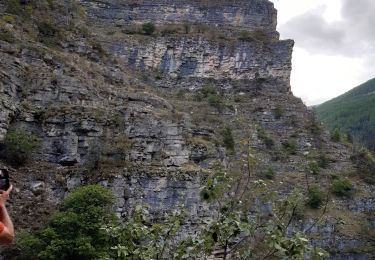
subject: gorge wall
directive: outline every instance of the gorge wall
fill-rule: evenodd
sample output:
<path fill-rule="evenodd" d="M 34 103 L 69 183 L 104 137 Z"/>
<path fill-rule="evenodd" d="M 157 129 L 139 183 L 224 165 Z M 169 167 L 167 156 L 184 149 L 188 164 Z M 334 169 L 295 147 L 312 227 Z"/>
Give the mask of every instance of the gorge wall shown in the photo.
<path fill-rule="evenodd" d="M 373 243 L 366 236 L 366 228 L 374 224 L 374 186 L 363 181 L 356 175 L 357 169 L 351 159 L 353 152 L 349 145 L 332 141 L 329 134 L 315 121 L 313 112 L 290 92 L 291 59 L 293 44 L 292 40 L 279 40 L 276 28 L 276 11 L 271 2 L 264 0 L 211 2 L 207 1 L 155 1 L 79 0 L 84 8 L 85 18 L 76 18 L 74 31 L 63 32 L 67 36 L 54 45 L 36 41 L 34 36 L 11 24 L 2 22 L 0 27 L 13 35 L 14 42 L 0 38 L 0 140 L 4 139 L 9 130 L 22 128 L 38 136 L 41 141 L 41 149 L 26 166 L 12 170 L 12 180 L 16 188 L 11 207 L 17 227 L 28 227 L 36 219 L 35 226 L 40 226 L 68 192 L 75 187 L 89 183 L 99 183 L 113 190 L 117 198 L 116 213 L 124 218 L 139 204 L 146 203 L 150 205 L 150 211 L 155 218 L 174 207 L 184 204 L 187 209 L 188 219 L 184 229 L 191 233 L 205 218 L 215 214 L 216 207 L 201 200 L 200 192 L 207 178 L 217 164 L 238 170 L 247 151 L 246 141 L 256 154 L 257 166 L 253 173 L 261 179 L 270 167 L 276 174 L 270 186 L 280 193 L 288 193 L 292 187 L 298 187 L 306 193 L 305 178 L 309 162 L 321 160 L 323 154 L 327 165 L 321 168 L 319 177 L 311 177 L 311 182 L 329 190 L 329 182 L 324 181 L 334 175 L 344 176 L 352 180 L 356 193 L 350 198 L 332 196 L 326 222 L 311 231 L 314 243 L 330 250 L 332 259 L 370 259 L 373 255 Z M 235 142 L 235 152 L 230 152 L 223 142 L 222 131 L 229 126 L 232 130 Z M 146 36 L 137 26 L 150 22 L 156 25 L 156 32 Z M 317 212 L 308 210 L 304 222 L 294 224 L 303 230 L 310 224 Z M 336 224 L 342 215 L 346 224 L 338 229 Z M 211 99 L 203 93 L 213 89 L 217 92 Z M 84 21 L 88 25 L 83 29 L 79 27 Z"/>
<path fill-rule="evenodd" d="M 152 22 L 158 25 L 175 24 L 203 24 L 212 27 L 217 27 L 221 29 L 248 30 L 263 30 L 277 38 L 276 26 L 277 22 L 277 13 L 271 2 L 259 0 L 243 1 L 237 1 L 227 0 L 218 2 L 197 0 L 193 1 L 179 1 L 168 0 L 155 2 L 150 0 L 134 1 L 114 1 L 110 0 L 104 1 L 90 1 L 83 0 L 79 1 L 86 7 L 89 17 L 101 24 L 110 24 L 113 26 L 135 24 L 141 24 L 147 22 Z"/>

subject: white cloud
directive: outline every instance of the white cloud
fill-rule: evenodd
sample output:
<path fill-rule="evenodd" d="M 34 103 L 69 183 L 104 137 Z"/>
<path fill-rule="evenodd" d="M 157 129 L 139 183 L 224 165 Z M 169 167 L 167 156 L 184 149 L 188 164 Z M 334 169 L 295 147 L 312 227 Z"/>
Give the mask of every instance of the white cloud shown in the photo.
<path fill-rule="evenodd" d="M 275 6 L 278 10 L 279 29 L 282 38 L 293 38 L 296 42 L 293 58 L 292 87 L 294 94 L 300 97 L 309 105 L 319 103 L 339 95 L 367 80 L 375 76 L 375 70 L 373 63 L 375 56 L 375 1 L 371 0 L 286 0 L 274 0 Z"/>
<path fill-rule="evenodd" d="M 312 54 L 301 48 L 297 47 L 294 49 L 293 60 L 293 67 L 291 83 L 293 87 L 293 93 L 297 96 L 301 97 L 307 105 L 315 105 L 323 102 L 349 90 L 361 82 L 361 74 L 363 62 L 360 58 L 349 58 L 338 56 L 310 55 Z"/>

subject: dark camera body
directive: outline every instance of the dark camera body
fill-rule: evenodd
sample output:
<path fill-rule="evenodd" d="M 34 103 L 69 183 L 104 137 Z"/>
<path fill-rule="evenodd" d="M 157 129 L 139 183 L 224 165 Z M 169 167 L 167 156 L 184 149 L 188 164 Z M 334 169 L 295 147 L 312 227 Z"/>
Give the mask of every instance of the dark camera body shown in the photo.
<path fill-rule="evenodd" d="M 0 190 L 7 191 L 10 186 L 8 170 L 6 169 L 0 169 Z"/>

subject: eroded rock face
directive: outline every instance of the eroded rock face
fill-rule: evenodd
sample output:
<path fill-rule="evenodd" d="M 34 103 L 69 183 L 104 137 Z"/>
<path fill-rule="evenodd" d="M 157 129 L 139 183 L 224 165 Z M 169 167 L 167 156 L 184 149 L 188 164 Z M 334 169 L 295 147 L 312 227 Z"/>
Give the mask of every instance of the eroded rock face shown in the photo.
<path fill-rule="evenodd" d="M 116 42 L 110 43 L 105 45 L 110 52 L 124 60 L 132 67 L 148 70 L 155 70 L 169 74 L 171 77 L 194 78 L 222 80 L 252 80 L 271 79 L 279 82 L 278 86 L 283 85 L 289 85 L 290 80 L 291 62 L 291 55 L 294 42 L 290 40 L 265 43 L 261 43 L 256 41 L 250 42 L 242 42 L 234 43 L 233 46 L 223 45 L 200 38 L 184 38 L 158 38 L 146 44 L 136 44 Z"/>
<path fill-rule="evenodd" d="M 2 65 L 0 69 L 0 141 L 4 138 L 11 119 L 14 116 L 17 109 L 17 103 L 15 103 L 17 94 L 23 84 L 23 79 L 22 75 L 25 68 L 20 62 L 19 59 L 16 59 L 11 55 L 5 52 L 2 52 L 0 58 L 0 62 Z M 0 48 L 6 51 L 13 52 L 12 48 L 9 45 L 0 43 Z"/>
<path fill-rule="evenodd" d="M 250 0 L 232 1 L 228 0 L 220 1 L 204 1 L 196 0 L 192 1 L 188 0 L 164 0 L 155 2 L 151 0 L 133 1 L 119 1 L 113 0 L 99 1 L 95 1 L 79 0 L 87 9 L 90 18 L 101 23 L 115 25 L 119 25 L 140 24 L 148 22 L 152 22 L 157 25 L 174 24 L 200 24 L 211 27 L 242 29 L 251 31 L 258 30 L 263 30 L 272 34 L 277 37 L 276 29 L 277 17 L 277 13 L 271 2 L 263 0 Z"/>
<path fill-rule="evenodd" d="M 321 153 L 327 157 L 327 164 L 318 177 L 312 175 L 311 182 L 329 191 L 329 182 L 319 182 L 322 176 L 329 177 L 334 174 L 348 176 L 356 171 L 350 159 L 351 151 L 346 145 L 332 142 L 328 132 L 317 133 L 317 126 L 312 113 L 290 91 L 290 82 L 292 40 L 278 41 L 276 29 L 276 12 L 270 2 L 265 0 L 211 2 L 172 0 L 148 1 L 119 1 L 115 0 L 95 1 L 80 0 L 86 6 L 93 32 L 92 38 L 77 37 L 55 49 L 36 43 L 31 46 L 10 44 L 0 40 L 0 141 L 10 128 L 22 128 L 39 136 L 42 141 L 42 148 L 34 157 L 34 162 L 14 172 L 14 182 L 19 188 L 12 209 L 19 217 L 15 222 L 24 228 L 36 217 L 41 218 L 37 225 L 43 225 L 42 215 L 46 216 L 57 207 L 66 194 L 75 187 L 90 183 L 99 183 L 113 190 L 117 198 L 116 211 L 124 219 L 139 204 L 148 203 L 153 217 L 157 219 L 166 211 L 183 204 L 189 216 L 183 232 L 194 232 L 203 219 L 215 214 L 215 207 L 201 200 L 200 192 L 210 171 L 218 163 L 226 167 L 232 162 L 247 156 L 247 141 L 256 153 L 258 163 L 253 175 L 262 178 L 269 167 L 275 170 L 275 184 L 281 183 L 278 192 L 287 194 L 292 187 L 299 187 L 304 193 L 306 168 L 311 160 L 319 161 Z M 224 32 L 235 38 L 219 40 L 201 35 L 152 36 L 102 33 L 96 26 L 115 28 L 152 21 L 157 26 L 184 24 L 187 19 L 189 23 L 201 23 Z M 334 198 L 335 202 L 330 204 L 335 212 L 343 211 L 349 220 L 362 225 L 374 209 L 374 187 L 355 179 L 356 198 Z M 312 229 L 311 234 L 321 236 L 313 242 L 321 246 L 331 245 L 337 248 L 336 257 L 346 256 L 346 252 L 361 247 L 368 246 L 368 241 L 354 233 L 337 233 L 332 219 L 322 226 Z M 260 30 L 267 32 L 268 41 L 240 40 L 235 35 L 243 30 L 250 32 Z M 236 151 L 232 153 L 223 145 L 223 129 L 227 126 L 232 127 Z M 202 96 L 202 87 L 213 87 L 215 95 Z M 103 49 L 101 54 L 93 49 L 92 41 L 97 41 Z M 311 224 L 308 220 L 294 226 L 305 230 Z M 262 210 L 270 214 L 273 210 L 268 204 Z M 347 254 L 354 259 L 367 254 Z"/>

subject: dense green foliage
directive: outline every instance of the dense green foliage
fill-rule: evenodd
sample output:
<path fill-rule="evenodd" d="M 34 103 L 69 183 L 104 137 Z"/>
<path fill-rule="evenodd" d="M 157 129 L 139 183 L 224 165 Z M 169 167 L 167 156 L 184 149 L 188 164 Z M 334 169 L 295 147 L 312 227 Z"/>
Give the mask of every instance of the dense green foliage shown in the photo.
<path fill-rule="evenodd" d="M 307 205 L 315 209 L 319 208 L 323 203 L 325 196 L 323 192 L 316 186 L 310 187 L 308 194 Z"/>
<path fill-rule="evenodd" d="M 365 83 L 342 95 L 318 106 L 316 109 L 318 116 L 326 126 L 333 130 L 338 129 L 349 134 L 357 141 L 361 142 L 374 152 L 375 150 L 375 78 Z M 333 136 L 335 140 L 338 136 L 336 132 Z"/>
<path fill-rule="evenodd" d="M 356 164 L 357 168 L 357 174 L 362 177 L 367 182 L 371 184 L 375 184 L 375 158 L 371 153 L 370 151 L 364 148 L 361 148 L 361 149 L 357 151 L 353 154 L 351 158 L 354 163 Z"/>
<path fill-rule="evenodd" d="M 292 139 L 288 139 L 290 140 L 287 140 L 283 142 L 282 143 L 284 150 L 288 153 L 292 155 L 295 155 L 297 153 L 297 149 L 298 145 L 296 141 L 297 140 Z"/>
<path fill-rule="evenodd" d="M 33 153 L 40 147 L 40 140 L 36 136 L 21 129 L 17 129 L 15 130 L 9 130 L 4 141 L 0 146 L 0 157 L 5 160 L 9 163 L 13 165 L 18 166 L 22 165 L 28 161 Z"/>
<path fill-rule="evenodd" d="M 17 247 L 20 251 L 22 256 L 32 259 L 104 259 L 109 256 L 110 250 L 110 237 L 102 227 L 111 223 L 115 218 L 112 208 L 114 201 L 113 194 L 108 190 L 98 185 L 91 185 L 78 188 L 69 194 L 66 198 L 60 211 L 54 214 L 47 227 L 35 234 L 31 234 L 24 232 L 17 237 Z"/>
<path fill-rule="evenodd" d="M 320 169 L 319 165 L 316 161 L 312 161 L 311 163 L 310 161 L 307 167 L 307 171 L 312 174 L 314 175 L 318 175 L 320 173 Z"/>
<path fill-rule="evenodd" d="M 349 179 L 338 177 L 332 181 L 332 187 L 331 185 L 332 192 L 338 196 L 343 196 L 348 197 L 352 195 L 353 191 L 353 186 Z"/>
<path fill-rule="evenodd" d="M 265 173 L 265 178 L 270 179 L 274 179 L 275 174 L 275 170 L 274 172 L 273 168 L 269 167 Z"/>
<path fill-rule="evenodd" d="M 232 129 L 228 126 L 227 126 L 223 129 L 222 133 L 223 143 L 224 147 L 230 151 L 234 151 L 234 146 L 235 144 L 232 132 Z"/>
<path fill-rule="evenodd" d="M 303 200 L 301 192 L 297 191 L 286 197 L 273 199 L 266 183 L 260 180 L 249 182 L 251 193 L 245 195 L 239 188 L 234 192 L 229 192 L 239 180 L 231 178 L 220 166 L 208 179 L 207 185 L 203 187 L 202 198 L 208 201 L 220 205 L 219 211 L 209 218 L 197 233 L 180 237 L 185 217 L 183 206 L 165 214 L 163 220 L 156 221 L 151 218 L 146 206 L 137 206 L 132 214 L 128 216 L 125 222 L 121 222 L 113 215 L 113 196 L 109 190 L 97 185 L 91 185 L 78 188 L 67 196 L 60 211 L 54 214 L 47 227 L 34 234 L 23 232 L 18 233 L 16 244 L 22 259 L 57 259 L 61 260 L 88 259 L 116 259 L 120 260 L 131 259 L 145 260 L 158 259 L 206 259 L 213 254 L 215 250 L 219 248 L 223 249 L 222 259 L 265 259 L 269 257 L 277 259 L 301 259 L 308 254 L 313 259 L 321 259 L 326 252 L 311 246 L 303 233 L 296 230 L 292 232 L 288 231 L 291 221 L 296 218 L 299 206 Z M 255 212 L 250 217 L 249 210 L 256 205 L 255 201 L 267 201 L 272 204 L 272 214 L 266 218 L 263 211 Z"/>
<path fill-rule="evenodd" d="M 217 108 L 220 112 L 225 106 L 225 103 L 221 94 L 214 86 L 210 85 L 205 85 L 200 91 L 196 92 L 195 99 L 200 102 L 204 100 L 208 100 L 207 101 L 210 106 Z"/>
<path fill-rule="evenodd" d="M 142 32 L 146 35 L 151 35 L 155 32 L 156 28 L 154 24 L 150 22 L 148 23 L 146 23 L 142 25 Z"/>

